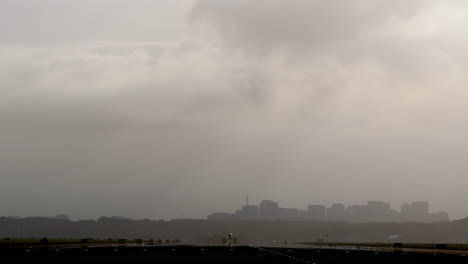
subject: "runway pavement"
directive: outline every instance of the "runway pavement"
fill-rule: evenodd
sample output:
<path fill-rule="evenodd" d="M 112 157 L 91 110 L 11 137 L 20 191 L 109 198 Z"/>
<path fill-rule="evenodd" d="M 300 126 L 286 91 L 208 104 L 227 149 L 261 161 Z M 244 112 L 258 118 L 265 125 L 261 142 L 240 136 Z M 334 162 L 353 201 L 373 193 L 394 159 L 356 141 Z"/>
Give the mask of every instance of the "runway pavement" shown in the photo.
<path fill-rule="evenodd" d="M 80 245 L 56 245 L 40 249 L 31 248 L 14 251 L 0 250 L 0 263 L 35 263 L 39 262 L 56 263 L 83 263 L 101 261 L 112 263 L 145 262 L 176 263 L 238 263 L 243 262 L 266 263 L 380 263 L 468 263 L 468 258 L 461 254 L 445 254 L 441 252 L 406 250 L 395 251 L 391 248 L 355 248 L 347 246 L 340 247 L 312 246 L 294 244 L 272 245 L 238 245 L 231 247 L 215 245 L 186 245 L 180 244 L 148 245 L 128 244 L 124 246 L 117 244 L 97 244 L 84 247 Z"/>

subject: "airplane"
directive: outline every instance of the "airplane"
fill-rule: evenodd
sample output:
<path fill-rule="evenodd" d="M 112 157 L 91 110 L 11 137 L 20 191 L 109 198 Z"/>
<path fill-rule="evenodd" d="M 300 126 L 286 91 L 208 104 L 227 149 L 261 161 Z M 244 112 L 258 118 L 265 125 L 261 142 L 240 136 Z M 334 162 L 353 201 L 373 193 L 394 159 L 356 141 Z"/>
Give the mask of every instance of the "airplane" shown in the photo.
<path fill-rule="evenodd" d="M 231 247 L 236 244 L 237 244 L 238 237 L 236 237 L 232 234 L 234 233 L 230 233 L 226 236 L 220 237 L 215 237 L 222 240 L 222 244 L 227 245 L 225 246 Z M 212 234 L 208 234 L 210 235 L 210 237 L 214 238 Z"/>

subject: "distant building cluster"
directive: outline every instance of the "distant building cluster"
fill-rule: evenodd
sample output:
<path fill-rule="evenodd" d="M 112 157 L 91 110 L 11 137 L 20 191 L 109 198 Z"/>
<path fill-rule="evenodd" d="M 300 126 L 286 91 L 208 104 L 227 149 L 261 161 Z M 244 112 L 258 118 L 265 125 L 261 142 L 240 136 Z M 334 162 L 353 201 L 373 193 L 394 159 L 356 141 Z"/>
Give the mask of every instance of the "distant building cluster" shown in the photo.
<path fill-rule="evenodd" d="M 278 220 L 301 221 L 329 221 L 360 222 L 424 222 L 426 223 L 444 221 L 448 221 L 449 217 L 447 212 L 429 213 L 429 203 L 424 201 L 418 201 L 402 204 L 400 212 L 390 208 L 390 204 L 379 201 L 370 201 L 365 205 L 354 205 L 346 207 L 344 204 L 336 203 L 327 208 L 323 205 L 309 205 L 306 210 L 301 210 L 293 208 L 281 208 L 277 202 L 269 200 L 264 200 L 258 205 L 244 205 L 241 210 L 238 210 L 233 213 L 214 213 L 207 216 L 208 220 Z"/>
<path fill-rule="evenodd" d="M 63 214 L 59 214 L 55 216 L 32 216 L 28 218 L 44 219 L 48 219 L 65 220 L 70 220 L 70 219 L 69 215 Z M 7 216 L 7 218 L 16 219 L 20 219 L 23 217 L 15 216 Z"/>

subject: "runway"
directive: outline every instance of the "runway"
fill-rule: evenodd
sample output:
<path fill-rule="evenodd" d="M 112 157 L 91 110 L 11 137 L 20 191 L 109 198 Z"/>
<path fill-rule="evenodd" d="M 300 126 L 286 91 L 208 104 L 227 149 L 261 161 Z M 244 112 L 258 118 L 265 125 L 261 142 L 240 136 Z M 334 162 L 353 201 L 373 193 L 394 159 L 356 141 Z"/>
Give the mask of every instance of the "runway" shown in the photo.
<path fill-rule="evenodd" d="M 96 245 L 85 247 L 67 245 L 67 246 L 54 245 L 55 247 L 50 246 L 46 249 L 42 249 L 0 250 L 1 259 L 6 263 L 36 263 L 41 260 L 50 263 L 84 263 L 102 261 L 117 263 L 153 262 L 170 263 L 240 263 L 245 262 L 266 263 L 378 263 L 466 263 L 468 258 L 463 255 L 449 254 L 441 254 L 429 252 L 415 252 L 393 251 L 381 249 L 366 250 L 362 249 L 313 247 L 297 245 L 284 245 L 280 247 L 245 245 L 237 245 L 232 247 L 209 245 L 138 245 L 134 244 L 123 246 L 106 244 L 108 245 Z"/>

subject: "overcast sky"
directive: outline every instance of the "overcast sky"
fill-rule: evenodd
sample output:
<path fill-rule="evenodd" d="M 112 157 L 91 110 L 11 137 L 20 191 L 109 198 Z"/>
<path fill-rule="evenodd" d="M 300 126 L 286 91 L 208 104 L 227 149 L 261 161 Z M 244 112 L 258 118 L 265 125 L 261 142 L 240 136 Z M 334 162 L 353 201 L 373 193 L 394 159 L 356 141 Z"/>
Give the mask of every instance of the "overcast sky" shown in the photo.
<path fill-rule="evenodd" d="M 74 220 L 116 215 L 149 219 L 202 218 L 215 211 L 233 211 L 243 205 L 246 194 L 255 205 L 265 198 L 275 200 L 285 207 L 305 208 L 309 204 L 365 204 L 369 200 L 388 201 L 397 210 L 402 202 L 424 200 L 430 202 L 430 211 L 448 211 L 452 220 L 468 216 L 468 162 L 468 1 L 434 0 L 141 0 L 0 0 L 0 214 L 21 216 L 69 214 Z"/>

